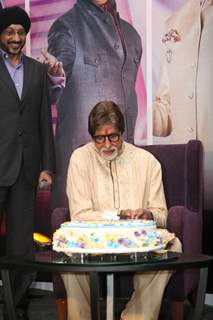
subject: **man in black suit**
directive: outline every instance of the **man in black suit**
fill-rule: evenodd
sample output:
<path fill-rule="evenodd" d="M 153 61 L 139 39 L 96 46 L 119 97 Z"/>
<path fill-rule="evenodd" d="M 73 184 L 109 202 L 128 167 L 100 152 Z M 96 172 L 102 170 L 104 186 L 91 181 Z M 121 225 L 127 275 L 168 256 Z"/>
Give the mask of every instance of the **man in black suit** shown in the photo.
<path fill-rule="evenodd" d="M 19 7 L 11 7 L 0 10 L 0 223 L 5 210 L 6 214 L 6 254 L 19 256 L 32 259 L 33 257 L 33 220 L 36 189 L 38 182 L 45 180 L 50 184 L 52 183 L 51 174 L 55 169 L 55 164 L 53 138 L 51 119 L 51 108 L 49 96 L 48 81 L 46 67 L 42 64 L 26 56 L 22 52 L 31 23 L 27 13 Z M 24 295 L 32 280 L 31 275 L 22 274 L 13 272 L 11 275 L 17 312 L 18 319 L 27 319 L 26 314 L 17 308 L 22 304 Z"/>

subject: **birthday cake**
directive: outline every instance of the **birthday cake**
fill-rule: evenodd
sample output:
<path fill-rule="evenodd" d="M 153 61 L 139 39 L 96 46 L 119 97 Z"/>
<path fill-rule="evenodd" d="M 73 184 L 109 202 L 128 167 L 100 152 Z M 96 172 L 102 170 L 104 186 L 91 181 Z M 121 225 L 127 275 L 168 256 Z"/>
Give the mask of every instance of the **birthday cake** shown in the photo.
<path fill-rule="evenodd" d="M 164 248 L 165 244 L 163 240 L 157 231 L 155 221 L 151 220 L 119 220 L 117 221 L 72 221 L 63 223 L 59 229 L 53 234 L 53 250 L 69 254 L 72 253 L 117 253 L 140 252 L 153 251 Z"/>

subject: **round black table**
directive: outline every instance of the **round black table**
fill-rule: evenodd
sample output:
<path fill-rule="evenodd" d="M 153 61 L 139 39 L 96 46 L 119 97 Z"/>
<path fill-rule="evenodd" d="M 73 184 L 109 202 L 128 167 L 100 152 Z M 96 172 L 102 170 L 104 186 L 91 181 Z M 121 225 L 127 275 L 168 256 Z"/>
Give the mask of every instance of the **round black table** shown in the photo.
<path fill-rule="evenodd" d="M 9 320 L 16 320 L 16 316 L 15 312 L 13 294 L 10 282 L 9 271 L 13 269 L 28 271 L 53 272 L 76 272 L 89 273 L 90 277 L 91 303 L 91 316 L 92 320 L 100 320 L 99 289 L 99 273 L 106 273 L 107 297 L 107 320 L 114 320 L 114 274 L 122 272 L 143 272 L 165 270 L 176 270 L 198 268 L 200 269 L 200 277 L 197 297 L 193 320 L 201 320 L 204 304 L 209 263 L 213 260 L 213 257 L 200 254 L 195 254 L 189 255 L 176 253 L 166 252 L 162 255 L 149 253 L 150 254 L 112 255 L 76 255 L 70 258 L 62 254 L 58 254 L 52 251 L 42 252 L 37 253 L 34 261 L 29 261 L 21 259 L 17 257 L 4 257 L 0 258 L 0 264 L 6 307 Z"/>

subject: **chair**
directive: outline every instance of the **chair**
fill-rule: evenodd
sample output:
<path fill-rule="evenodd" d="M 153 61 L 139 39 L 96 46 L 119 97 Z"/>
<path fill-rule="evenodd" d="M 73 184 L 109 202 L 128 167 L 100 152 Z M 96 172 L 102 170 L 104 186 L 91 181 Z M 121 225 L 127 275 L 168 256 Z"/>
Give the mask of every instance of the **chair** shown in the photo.
<path fill-rule="evenodd" d="M 170 232 L 174 232 L 181 241 L 183 246 L 184 253 L 200 253 L 202 246 L 202 209 L 203 187 L 203 150 L 201 142 L 197 140 L 192 140 L 185 144 L 153 145 L 142 147 L 153 154 L 161 164 L 164 187 L 167 204 L 169 210 L 168 215 L 167 227 Z M 198 272 L 193 270 L 186 270 L 188 271 L 178 272 L 170 279 L 165 292 L 165 296 L 169 299 L 176 302 L 179 307 L 183 305 L 183 301 L 188 298 L 191 293 L 196 289 L 198 281 Z M 53 232 L 60 227 L 61 223 L 70 219 L 68 208 L 56 208 L 52 214 L 52 230 Z M 132 288 L 129 274 L 119 276 L 123 280 L 116 282 L 116 288 L 122 296 L 130 296 Z M 53 286 L 56 299 L 63 301 L 66 299 L 66 293 L 60 275 L 56 274 L 53 277 Z M 125 281 L 122 277 L 126 277 Z"/>

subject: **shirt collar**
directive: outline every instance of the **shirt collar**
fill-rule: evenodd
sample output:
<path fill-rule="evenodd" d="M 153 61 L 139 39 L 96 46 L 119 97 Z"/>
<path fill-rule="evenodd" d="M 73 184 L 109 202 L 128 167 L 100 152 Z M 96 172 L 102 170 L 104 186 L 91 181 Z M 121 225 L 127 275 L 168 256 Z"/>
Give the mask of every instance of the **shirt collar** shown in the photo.
<path fill-rule="evenodd" d="M 5 59 L 6 52 L 2 49 L 0 47 L 0 56 Z"/>
<path fill-rule="evenodd" d="M 109 0 L 104 4 L 99 6 L 103 9 L 103 10 L 108 12 L 112 14 L 113 13 L 116 11 L 116 3 L 114 1 L 110 0 Z"/>
<path fill-rule="evenodd" d="M 213 0 L 200 0 L 200 6 L 203 7 L 207 4 L 208 5 L 212 5 L 213 4 Z"/>
<path fill-rule="evenodd" d="M 0 55 L 4 61 L 8 61 L 10 63 L 9 57 L 7 53 L 8 52 L 5 52 L 1 47 L 0 49 Z M 16 66 L 19 66 L 23 64 L 23 54 L 24 56 L 23 52 L 21 52 L 20 57 L 20 63 Z"/>
<path fill-rule="evenodd" d="M 84 2 L 88 4 L 88 2 L 94 5 L 94 6 L 99 8 L 106 12 L 108 12 L 112 14 L 112 13 L 117 12 L 117 9 L 115 0 L 108 0 L 106 4 L 100 5 L 97 4 L 95 0 L 83 0 Z"/>

